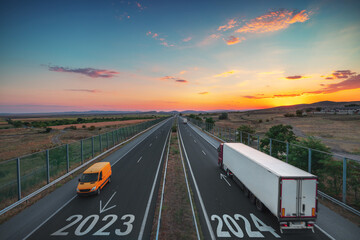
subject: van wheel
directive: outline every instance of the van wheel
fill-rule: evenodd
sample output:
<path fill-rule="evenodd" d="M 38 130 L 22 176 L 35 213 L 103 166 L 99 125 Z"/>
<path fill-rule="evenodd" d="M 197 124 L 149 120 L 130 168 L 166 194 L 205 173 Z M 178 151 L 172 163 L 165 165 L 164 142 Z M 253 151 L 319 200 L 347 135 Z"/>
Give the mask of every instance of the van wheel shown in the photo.
<path fill-rule="evenodd" d="M 254 194 L 250 192 L 249 197 L 250 195 L 249 199 L 250 197 L 250 202 L 254 204 L 255 202 L 256 197 L 255 196 Z"/>
<path fill-rule="evenodd" d="M 100 186 L 97 191 L 97 195 L 100 195 Z"/>
<path fill-rule="evenodd" d="M 249 191 L 244 185 L 244 193 L 245 197 L 249 197 Z"/>
<path fill-rule="evenodd" d="M 256 197 L 256 208 L 261 212 L 265 211 L 264 210 L 264 206 L 262 202 L 258 199 Z"/>

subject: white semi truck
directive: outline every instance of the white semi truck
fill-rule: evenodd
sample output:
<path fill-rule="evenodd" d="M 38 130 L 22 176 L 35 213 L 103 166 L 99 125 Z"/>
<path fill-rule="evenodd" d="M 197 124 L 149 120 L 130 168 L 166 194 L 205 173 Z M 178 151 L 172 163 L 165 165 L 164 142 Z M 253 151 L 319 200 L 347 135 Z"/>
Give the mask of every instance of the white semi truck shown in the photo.
<path fill-rule="evenodd" d="M 187 124 L 187 118 L 183 118 L 183 124 Z"/>
<path fill-rule="evenodd" d="M 246 196 L 250 197 L 250 201 L 256 203 L 257 210 L 263 211 L 265 207 L 274 215 L 278 218 L 281 232 L 285 229 L 311 229 L 314 233 L 314 226 L 317 215 L 318 208 L 317 191 L 317 176 L 311 174 L 266 154 L 241 143 L 221 143 L 218 149 L 219 154 L 218 159 L 219 166 L 231 177 L 234 175 L 240 182 L 240 186 L 243 190 Z"/>

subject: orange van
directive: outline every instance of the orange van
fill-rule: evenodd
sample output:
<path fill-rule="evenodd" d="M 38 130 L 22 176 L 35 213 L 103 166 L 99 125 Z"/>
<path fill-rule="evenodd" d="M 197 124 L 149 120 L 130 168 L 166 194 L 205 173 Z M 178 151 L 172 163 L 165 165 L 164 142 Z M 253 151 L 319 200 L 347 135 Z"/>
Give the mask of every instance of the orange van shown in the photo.
<path fill-rule="evenodd" d="M 85 196 L 95 194 L 100 194 L 100 190 L 104 187 L 106 183 L 111 182 L 111 174 L 112 176 L 111 166 L 109 162 L 99 162 L 94 164 L 84 171 L 80 179 L 79 178 L 79 183 L 77 187 L 77 194 L 80 196 Z"/>

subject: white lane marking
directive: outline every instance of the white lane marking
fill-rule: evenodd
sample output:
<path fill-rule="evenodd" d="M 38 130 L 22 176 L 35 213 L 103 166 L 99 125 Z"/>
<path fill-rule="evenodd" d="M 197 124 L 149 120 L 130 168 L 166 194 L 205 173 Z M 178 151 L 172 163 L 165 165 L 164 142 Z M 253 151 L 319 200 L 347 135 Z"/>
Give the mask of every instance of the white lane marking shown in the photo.
<path fill-rule="evenodd" d="M 138 164 L 142 158 L 142 155 L 137 162 Z"/>
<path fill-rule="evenodd" d="M 77 195 L 74 196 L 63 205 L 56 211 L 44 221 L 39 225 L 31 232 L 23 239 L 25 240 L 29 237 L 41 227 L 55 215 L 71 202 L 71 201 L 77 197 Z"/>
<path fill-rule="evenodd" d="M 316 229 L 317 228 L 330 239 L 333 240 L 337 240 L 335 238 L 331 236 L 331 235 L 321 228 L 316 224 L 315 225 Z"/>
<path fill-rule="evenodd" d="M 60 211 L 74 199 L 78 196 L 76 195 L 75 195 L 63 205 L 50 216 L 33 230 L 33 231 L 28 234 L 24 239 L 25 240 L 29 237 L 40 228 L 55 215 Z M 152 129 L 153 131 L 153 132 L 143 139 L 127 152 L 120 158 L 114 163 L 111 165 L 113 166 L 120 160 L 125 156 L 133 149 L 154 132 L 160 128 L 160 125 L 155 126 L 155 127 L 149 130 L 149 133 Z M 131 140 L 132 139 L 130 139 L 126 141 L 112 148 L 112 149 L 122 144 Z M 170 119 L 163 123 L 161 124 L 163 125 L 167 123 L 171 118 Z M 111 150 L 110 148 L 108 151 L 104 152 L 105 153 Z M 133 138 L 138 135 L 136 135 L 131 138 Z M 160 121 L 159 125 L 161 123 Z M 157 128 L 157 129 L 154 128 L 158 127 Z M 143 133 L 145 131 L 144 129 Z M 98 157 L 100 156 L 99 154 Z"/>
<path fill-rule="evenodd" d="M 152 145 L 152 143 L 150 143 L 149 147 L 153 146 Z"/>
<path fill-rule="evenodd" d="M 334 238 L 328 233 L 324 230 L 319 227 L 319 226 L 315 224 L 316 229 L 317 228 L 322 232 L 328 237 L 332 240 L 335 240 L 335 238 Z M 215 147 L 213 144 L 200 134 L 198 133 L 197 132 L 195 129 L 192 130 L 195 132 L 200 136 L 207 142 L 211 145 L 216 149 L 216 145 Z M 193 128 L 194 128 L 191 124 L 190 123 L 190 127 Z"/>
<path fill-rule="evenodd" d="M 197 143 L 195 139 L 194 138 L 194 142 Z"/>
<path fill-rule="evenodd" d="M 207 212 L 204 205 L 200 192 L 195 179 L 187 154 L 183 141 L 181 134 L 180 128 L 179 127 L 179 132 L 182 145 L 189 168 L 193 181 L 199 200 L 204 216 L 210 235 L 211 239 L 214 240 L 216 239 L 208 217 Z"/>
<path fill-rule="evenodd" d="M 166 146 L 167 138 L 166 138 L 162 152 L 160 160 L 158 166 L 156 174 L 154 180 L 153 184 L 147 205 L 142 223 L 140 231 L 138 238 L 138 240 L 142 240 L 148 215 L 149 212 L 152 199 L 155 187 L 157 178 L 158 178 L 159 171 L 161 164 L 164 152 Z M 170 129 L 167 135 L 170 136 Z"/>
<path fill-rule="evenodd" d="M 161 221 L 161 217 L 163 202 L 164 194 L 164 190 L 166 182 L 166 177 L 168 162 L 169 153 L 170 145 L 171 136 L 170 134 L 168 145 L 166 161 L 164 174 L 162 190 L 161 196 L 161 200 L 160 205 L 158 219 L 156 235 L 156 240 L 158 240 L 159 236 L 159 233 Z"/>
<path fill-rule="evenodd" d="M 193 217 L 193 219 L 196 230 L 198 240 L 200 240 L 200 236 L 198 227 L 197 222 L 193 205 L 193 201 L 191 195 L 188 181 L 187 176 L 187 174 L 185 168 L 184 161 L 181 148 L 180 143 L 179 137 L 178 138 L 178 144 L 179 146 L 181 159 L 184 173 L 184 175 L 187 187 L 189 200 L 190 201 Z M 179 136 L 179 133 L 177 131 L 177 135 Z"/>
<path fill-rule="evenodd" d="M 192 130 L 200 136 L 207 142 L 211 145 L 216 149 L 218 148 L 214 145 L 204 137 L 200 134 L 198 133 L 197 133 L 198 132 L 194 129 L 194 126 L 190 125 L 190 128 L 192 128 Z M 200 129 L 199 131 L 201 131 Z"/>
<path fill-rule="evenodd" d="M 228 182 L 226 178 L 228 178 L 226 176 L 221 173 L 220 174 L 220 179 L 224 179 L 229 186 L 231 186 L 229 182 Z"/>
<path fill-rule="evenodd" d="M 114 205 L 106 209 L 106 207 L 109 203 L 116 193 L 115 191 L 114 193 L 110 198 L 106 204 L 105 204 L 103 208 L 102 206 L 102 202 L 100 199 L 100 214 L 117 206 L 115 205 Z"/>
<path fill-rule="evenodd" d="M 207 154 L 202 150 L 202 152 L 205 156 Z"/>

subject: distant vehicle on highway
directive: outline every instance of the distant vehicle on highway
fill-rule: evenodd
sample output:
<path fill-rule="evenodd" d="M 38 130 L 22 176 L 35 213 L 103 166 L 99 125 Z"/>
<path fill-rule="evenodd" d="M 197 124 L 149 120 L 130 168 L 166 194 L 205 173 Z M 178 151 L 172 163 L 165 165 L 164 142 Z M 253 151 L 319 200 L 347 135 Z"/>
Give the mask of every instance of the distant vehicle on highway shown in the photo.
<path fill-rule="evenodd" d="M 86 196 L 96 194 L 100 195 L 100 191 L 105 185 L 105 184 L 111 181 L 111 177 L 112 173 L 111 166 L 109 162 L 99 162 L 94 164 L 84 171 L 79 181 L 77 188 L 77 194 L 80 196 Z"/>
<path fill-rule="evenodd" d="M 183 118 L 183 124 L 187 124 L 187 119 L 185 118 Z"/>
<path fill-rule="evenodd" d="M 311 229 L 314 233 L 314 226 L 317 215 L 318 208 L 317 191 L 317 176 L 311 174 L 241 143 L 221 143 L 218 149 L 218 163 L 221 168 L 225 170 L 227 176 L 231 177 L 234 175 L 240 182 L 240 186 L 244 192 L 256 206 L 259 211 L 263 211 L 266 207 L 272 214 L 278 218 L 281 233 L 285 229 Z"/>

